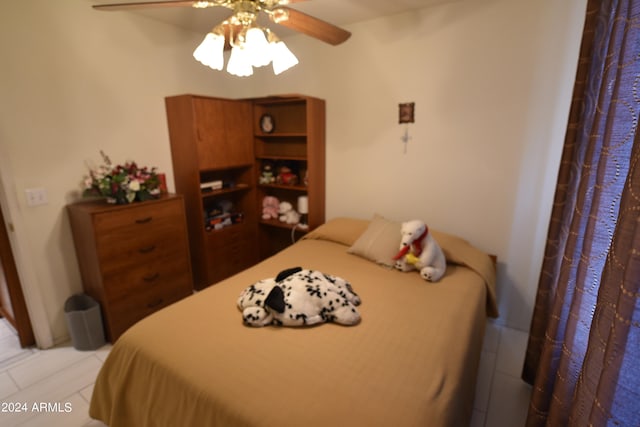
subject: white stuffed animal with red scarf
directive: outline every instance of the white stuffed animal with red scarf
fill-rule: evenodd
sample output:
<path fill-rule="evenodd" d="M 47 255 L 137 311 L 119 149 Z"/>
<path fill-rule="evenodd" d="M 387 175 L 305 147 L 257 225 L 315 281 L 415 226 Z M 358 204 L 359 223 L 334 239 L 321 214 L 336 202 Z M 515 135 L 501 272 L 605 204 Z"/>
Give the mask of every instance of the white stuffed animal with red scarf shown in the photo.
<path fill-rule="evenodd" d="M 410 271 L 416 269 L 425 280 L 433 282 L 438 281 L 444 274 L 446 270 L 446 259 L 442 250 L 436 241 L 429 232 L 428 228 L 424 222 L 417 220 L 414 220 L 402 223 L 401 230 L 401 241 L 400 250 L 394 258 L 395 262 L 395 268 L 402 271 Z"/>

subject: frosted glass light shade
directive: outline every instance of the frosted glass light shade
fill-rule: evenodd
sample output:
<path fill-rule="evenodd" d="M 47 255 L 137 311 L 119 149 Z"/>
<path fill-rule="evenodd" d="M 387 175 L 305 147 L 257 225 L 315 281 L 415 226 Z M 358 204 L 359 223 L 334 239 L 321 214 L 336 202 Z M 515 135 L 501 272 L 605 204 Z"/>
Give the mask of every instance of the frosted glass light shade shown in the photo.
<path fill-rule="evenodd" d="M 240 46 L 234 46 L 231 51 L 231 54 L 227 66 L 227 72 L 233 75 L 241 77 L 249 76 L 253 74 L 253 69 L 247 50 Z"/>
<path fill-rule="evenodd" d="M 209 67 L 216 70 L 222 70 L 224 61 L 223 53 L 225 41 L 224 36 L 209 32 L 205 37 L 201 44 L 194 50 L 193 55 L 196 60 Z"/>
<path fill-rule="evenodd" d="M 274 74 L 278 75 L 284 71 L 298 64 L 299 62 L 297 58 L 288 48 L 283 41 L 280 41 L 270 43 L 270 48 L 272 56 Z"/>
<path fill-rule="evenodd" d="M 271 62 L 273 66 L 273 72 L 277 75 L 299 63 L 298 59 L 288 48 L 270 29 L 257 26 L 252 23 L 243 26 L 239 33 L 235 33 L 232 27 L 229 43 L 232 47 L 226 69 L 230 74 L 242 77 L 253 75 L 253 67 L 259 67 L 266 66 Z M 209 67 L 216 70 L 222 70 L 224 66 L 225 30 L 222 24 L 210 31 L 199 46 L 194 50 L 193 55 L 196 60 Z"/>
<path fill-rule="evenodd" d="M 251 64 L 255 67 L 260 67 L 268 65 L 271 61 L 271 51 L 264 33 L 260 28 L 254 27 L 248 30 L 246 34 L 246 40 L 244 46 L 247 52 L 247 56 L 250 58 Z"/>

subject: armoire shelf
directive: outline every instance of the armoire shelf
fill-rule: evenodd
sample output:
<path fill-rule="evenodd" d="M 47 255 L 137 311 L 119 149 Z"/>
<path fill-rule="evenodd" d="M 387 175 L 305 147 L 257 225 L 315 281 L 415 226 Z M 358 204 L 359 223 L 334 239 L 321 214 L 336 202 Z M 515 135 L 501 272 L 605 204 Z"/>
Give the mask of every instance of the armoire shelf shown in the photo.
<path fill-rule="evenodd" d="M 294 185 L 274 184 L 259 184 L 259 187 L 264 188 L 267 192 L 270 189 L 276 190 L 281 189 L 292 191 L 300 191 L 305 192 L 307 191 L 307 187 L 299 185 Z"/>
<path fill-rule="evenodd" d="M 202 198 L 204 199 L 222 196 L 226 194 L 230 194 L 238 192 L 242 192 L 250 190 L 252 188 L 246 184 L 240 184 L 233 188 L 225 188 L 218 190 L 202 191 Z"/>
<path fill-rule="evenodd" d="M 275 196 L 281 201 L 289 201 L 296 210 L 298 198 L 306 195 L 308 199 L 307 229 L 294 229 L 299 235 L 324 223 L 325 207 L 325 101 L 310 97 L 275 97 L 254 101 L 254 134 L 256 170 L 259 175 L 264 164 L 269 162 L 274 168 L 274 174 L 278 174 L 278 168 L 282 166 L 290 167 L 299 179 L 296 185 L 278 184 L 262 184 L 257 186 L 258 201 L 267 196 Z M 293 226 L 274 220 L 259 220 L 258 230 L 260 257 L 265 258 L 291 244 Z M 260 127 L 260 118 L 266 114 L 273 118 L 274 127 L 272 132 L 266 134 Z"/>

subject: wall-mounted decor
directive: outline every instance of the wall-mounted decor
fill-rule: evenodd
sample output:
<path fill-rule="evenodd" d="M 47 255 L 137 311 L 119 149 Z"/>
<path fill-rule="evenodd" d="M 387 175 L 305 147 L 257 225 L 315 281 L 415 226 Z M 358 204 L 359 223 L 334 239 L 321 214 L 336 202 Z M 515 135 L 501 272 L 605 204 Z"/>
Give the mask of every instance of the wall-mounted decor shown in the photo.
<path fill-rule="evenodd" d="M 414 112 L 415 102 L 409 103 L 399 103 L 399 124 L 408 123 L 414 123 L 415 119 L 414 116 Z"/>
<path fill-rule="evenodd" d="M 405 124 L 405 129 L 404 133 L 401 137 L 401 141 L 403 142 L 404 146 L 404 153 L 408 152 L 407 151 L 407 145 L 411 137 L 408 131 L 408 123 L 415 123 L 415 117 L 414 113 L 415 109 L 415 105 L 414 101 L 409 103 L 399 103 L 399 124 Z"/>

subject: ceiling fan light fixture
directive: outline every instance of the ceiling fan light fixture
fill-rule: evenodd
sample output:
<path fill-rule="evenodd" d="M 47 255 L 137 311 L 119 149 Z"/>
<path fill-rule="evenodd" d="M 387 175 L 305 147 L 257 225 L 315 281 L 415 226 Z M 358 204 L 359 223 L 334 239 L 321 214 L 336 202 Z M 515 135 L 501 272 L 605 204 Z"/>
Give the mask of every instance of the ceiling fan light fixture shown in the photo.
<path fill-rule="evenodd" d="M 257 67 L 267 66 L 271 61 L 271 53 L 267 39 L 262 29 L 258 27 L 252 27 L 247 30 L 245 39 L 244 48 L 246 50 L 247 56 L 250 60 L 252 66 Z"/>
<path fill-rule="evenodd" d="M 275 23 L 280 23 L 289 19 L 289 14 L 287 10 L 278 8 L 279 9 L 274 9 L 270 11 L 265 10 L 268 14 L 269 18 Z"/>
<path fill-rule="evenodd" d="M 233 46 L 231 50 L 231 54 L 226 69 L 228 73 L 241 77 L 251 76 L 253 73 L 253 68 L 251 64 L 251 60 L 246 49 L 242 46 Z"/>
<path fill-rule="evenodd" d="M 277 75 L 297 64 L 298 60 L 285 44 L 278 39 L 268 28 L 257 26 L 258 15 L 264 12 L 274 22 L 332 45 L 338 45 L 346 41 L 351 36 L 350 32 L 300 11 L 285 5 L 303 0 L 163 0 L 141 2 L 137 1 L 124 3 L 92 5 L 94 9 L 103 11 L 130 10 L 145 8 L 192 7 L 200 9 L 212 7 L 223 7 L 233 10 L 232 15 L 212 30 L 193 52 L 194 58 L 205 65 L 217 70 L 224 69 L 224 49 L 231 47 L 232 51 L 226 68 L 231 74 L 243 76 L 252 75 L 254 66 L 259 67 L 272 63 L 274 72 Z"/>
<path fill-rule="evenodd" d="M 272 63 L 274 74 L 278 75 L 290 68 L 298 64 L 299 62 L 297 58 L 289 49 L 284 42 L 280 40 L 277 40 L 270 43 L 270 49 L 272 57 Z"/>
<path fill-rule="evenodd" d="M 213 32 L 209 32 L 205 37 L 201 44 L 194 50 L 193 55 L 196 60 L 209 67 L 216 70 L 223 70 L 224 58 L 223 53 L 225 41 L 224 35 L 217 34 Z"/>
<path fill-rule="evenodd" d="M 212 7 L 216 5 L 216 3 L 209 1 L 195 1 L 192 5 L 193 8 L 203 9 L 205 8 Z"/>
<path fill-rule="evenodd" d="M 231 52 L 226 68 L 227 72 L 233 75 L 241 77 L 253 75 L 253 67 L 262 67 L 272 63 L 274 75 L 278 75 L 299 63 L 298 59 L 280 39 L 268 28 L 256 25 L 257 13 L 259 9 L 254 2 L 242 0 L 235 4 L 235 13 L 229 18 L 212 30 L 194 52 L 194 57 L 200 62 L 216 70 L 221 70 L 224 66 L 224 56 L 225 38 L 231 48 Z M 272 20 L 279 18 L 287 19 L 289 15 L 287 10 L 281 9 L 261 9 L 268 13 Z M 260 0 L 275 2 L 274 6 L 283 0 Z M 230 0 L 213 0 L 217 2 L 226 2 Z"/>

